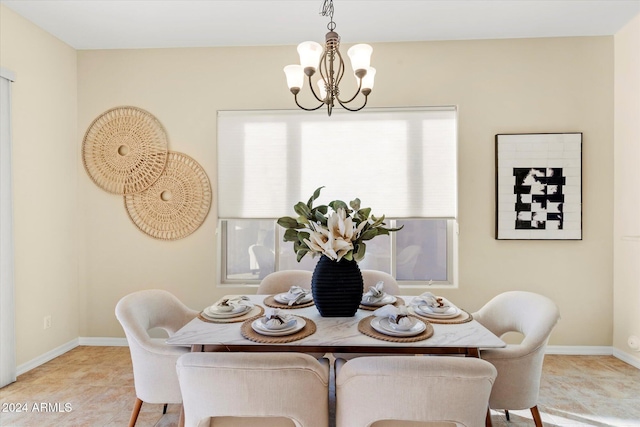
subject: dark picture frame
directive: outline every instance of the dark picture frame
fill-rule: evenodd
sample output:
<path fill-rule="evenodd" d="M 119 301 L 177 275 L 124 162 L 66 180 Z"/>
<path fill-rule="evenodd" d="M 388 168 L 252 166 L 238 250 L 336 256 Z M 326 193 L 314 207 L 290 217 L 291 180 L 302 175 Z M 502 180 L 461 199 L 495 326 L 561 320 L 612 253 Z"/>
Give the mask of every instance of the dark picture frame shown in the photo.
<path fill-rule="evenodd" d="M 495 139 L 496 167 L 496 231 L 495 238 L 499 240 L 582 240 L 582 132 L 561 133 L 496 134 Z"/>

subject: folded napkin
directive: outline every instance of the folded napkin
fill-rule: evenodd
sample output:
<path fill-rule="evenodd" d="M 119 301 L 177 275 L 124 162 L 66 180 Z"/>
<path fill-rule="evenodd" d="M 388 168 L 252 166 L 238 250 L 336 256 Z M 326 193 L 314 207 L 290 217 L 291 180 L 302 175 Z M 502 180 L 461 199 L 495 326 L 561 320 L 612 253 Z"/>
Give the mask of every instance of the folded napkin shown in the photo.
<path fill-rule="evenodd" d="M 413 324 L 412 318 L 408 317 L 409 312 L 407 307 L 403 305 L 397 307 L 391 304 L 387 304 L 379 308 L 373 312 L 373 316 L 384 318 L 388 318 L 390 323 L 399 327 L 400 328 L 410 328 Z"/>
<path fill-rule="evenodd" d="M 445 310 L 451 307 L 452 305 L 449 301 L 441 297 L 437 297 L 430 292 L 426 292 L 416 297 L 410 302 L 410 305 L 415 307 L 425 305 L 431 308 L 441 310 Z"/>
<path fill-rule="evenodd" d="M 268 308 L 265 315 L 262 319 L 262 323 L 269 329 L 281 329 L 287 326 L 295 320 L 295 319 L 292 315 L 284 313 L 280 309 L 274 308 Z"/>
<path fill-rule="evenodd" d="M 223 299 L 214 305 L 218 308 L 225 308 L 231 307 L 231 309 L 241 306 L 253 307 L 253 304 L 249 300 L 248 296 L 236 296 L 232 297 Z"/>
<path fill-rule="evenodd" d="M 285 294 L 284 298 L 288 300 L 288 305 L 290 306 L 300 301 L 306 297 L 311 291 L 311 290 L 303 288 L 299 286 L 291 286 L 290 290 Z"/>
<path fill-rule="evenodd" d="M 367 292 L 363 296 L 363 302 L 373 303 L 378 301 L 385 297 L 385 293 L 383 289 L 384 287 L 384 282 L 379 280 L 375 286 L 371 286 Z"/>

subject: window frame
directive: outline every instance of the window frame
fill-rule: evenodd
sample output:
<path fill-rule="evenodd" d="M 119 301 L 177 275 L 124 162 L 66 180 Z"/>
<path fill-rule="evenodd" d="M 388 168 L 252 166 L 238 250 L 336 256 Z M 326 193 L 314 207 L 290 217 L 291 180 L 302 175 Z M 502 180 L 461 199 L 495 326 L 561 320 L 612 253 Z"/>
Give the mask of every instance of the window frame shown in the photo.
<path fill-rule="evenodd" d="M 446 251 L 447 263 L 447 276 L 448 280 L 438 281 L 414 280 L 397 280 L 399 286 L 404 289 L 414 289 L 437 288 L 453 289 L 458 287 L 458 225 L 456 219 L 445 219 L 447 223 L 447 247 Z M 218 249 L 220 254 L 218 258 L 219 286 L 224 287 L 238 286 L 257 287 L 262 279 L 238 279 L 228 278 L 227 268 L 228 254 L 226 242 L 228 238 L 228 219 L 218 219 Z M 274 271 L 282 271 L 287 269 L 279 269 L 280 261 L 280 253 L 283 231 L 276 223 L 276 219 L 272 219 L 274 223 Z M 390 273 L 395 279 L 397 272 L 397 258 L 396 233 L 390 233 Z M 397 219 L 389 219 L 389 226 L 394 227 Z M 412 218 L 418 220 L 438 220 L 438 218 Z M 254 221 L 265 221 L 268 219 L 255 219 Z M 245 217 L 245 221 L 253 221 Z"/>

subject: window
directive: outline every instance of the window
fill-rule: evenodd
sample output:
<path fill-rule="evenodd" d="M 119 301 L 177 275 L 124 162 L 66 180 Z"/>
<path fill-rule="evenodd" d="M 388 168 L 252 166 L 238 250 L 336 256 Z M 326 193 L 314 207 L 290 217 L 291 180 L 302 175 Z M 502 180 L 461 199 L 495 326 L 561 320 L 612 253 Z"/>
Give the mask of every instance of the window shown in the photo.
<path fill-rule="evenodd" d="M 456 109 L 449 108 L 371 109 L 354 114 L 335 110 L 332 117 L 300 111 L 246 111 L 218 112 L 218 216 L 221 221 L 221 283 L 257 283 L 269 272 L 286 269 L 313 269 L 317 260 L 307 256 L 298 264 L 290 244 L 282 241 L 282 229 L 274 222 L 277 217 L 293 215 L 293 205 L 309 196 L 317 187 L 324 186 L 319 202 L 326 203 L 334 199 L 348 201 L 357 197 L 377 215 L 385 214 L 390 226 L 405 225 L 401 232 L 379 237 L 368 243 L 365 259 L 360 263 L 361 269 L 376 269 L 391 273 L 404 286 L 422 286 L 430 282 L 448 285 L 455 284 L 457 175 L 457 126 Z"/>

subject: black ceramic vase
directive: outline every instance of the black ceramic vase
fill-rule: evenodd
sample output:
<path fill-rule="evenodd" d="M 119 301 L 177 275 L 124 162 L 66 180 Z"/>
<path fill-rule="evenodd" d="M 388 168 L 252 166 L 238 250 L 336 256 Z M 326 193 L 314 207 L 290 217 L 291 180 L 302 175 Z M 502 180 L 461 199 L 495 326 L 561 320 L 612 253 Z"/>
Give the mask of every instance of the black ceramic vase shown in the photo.
<path fill-rule="evenodd" d="M 321 316 L 326 317 L 351 317 L 355 315 L 361 301 L 363 293 L 363 279 L 357 262 L 344 259 L 335 262 L 326 256 L 322 256 L 315 267 L 312 278 L 312 292 L 315 304 Z"/>

